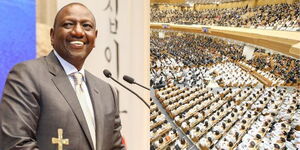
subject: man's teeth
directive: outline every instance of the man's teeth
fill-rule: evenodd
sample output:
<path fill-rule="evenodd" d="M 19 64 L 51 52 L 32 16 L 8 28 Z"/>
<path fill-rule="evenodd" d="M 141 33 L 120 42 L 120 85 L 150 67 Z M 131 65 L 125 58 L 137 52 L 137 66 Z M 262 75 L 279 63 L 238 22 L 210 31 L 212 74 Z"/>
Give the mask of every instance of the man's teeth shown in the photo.
<path fill-rule="evenodd" d="M 77 45 L 81 45 L 80 46 L 84 44 L 83 42 L 79 41 L 72 41 L 69 43 Z"/>

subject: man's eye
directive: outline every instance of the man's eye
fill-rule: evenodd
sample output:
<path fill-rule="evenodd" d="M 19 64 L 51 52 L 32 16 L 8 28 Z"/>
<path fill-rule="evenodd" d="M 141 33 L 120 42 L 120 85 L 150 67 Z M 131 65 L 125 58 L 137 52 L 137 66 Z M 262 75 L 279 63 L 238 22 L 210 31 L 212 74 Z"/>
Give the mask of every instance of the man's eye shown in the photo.
<path fill-rule="evenodd" d="M 93 26 L 90 24 L 84 24 L 82 25 L 85 30 L 89 30 L 93 29 Z"/>
<path fill-rule="evenodd" d="M 65 23 L 62 25 L 66 28 L 70 28 L 74 25 L 71 23 Z"/>

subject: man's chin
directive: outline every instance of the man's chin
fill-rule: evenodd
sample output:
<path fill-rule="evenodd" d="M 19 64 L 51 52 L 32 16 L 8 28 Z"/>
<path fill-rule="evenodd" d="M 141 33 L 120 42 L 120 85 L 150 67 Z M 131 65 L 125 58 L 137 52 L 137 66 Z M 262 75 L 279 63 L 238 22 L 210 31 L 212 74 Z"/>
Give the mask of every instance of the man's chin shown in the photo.
<path fill-rule="evenodd" d="M 70 54 L 75 56 L 80 55 L 78 56 L 83 55 L 87 54 L 86 53 L 86 49 L 81 49 L 77 48 L 79 49 L 73 48 L 69 48 L 68 51 Z"/>
<path fill-rule="evenodd" d="M 72 59 L 77 60 L 83 60 L 87 57 L 86 53 L 82 51 L 77 51 L 79 52 L 70 52 L 70 55 Z"/>
<path fill-rule="evenodd" d="M 78 61 L 84 61 L 88 55 L 89 54 L 86 49 L 68 49 L 69 54 L 71 57 L 71 59 Z"/>

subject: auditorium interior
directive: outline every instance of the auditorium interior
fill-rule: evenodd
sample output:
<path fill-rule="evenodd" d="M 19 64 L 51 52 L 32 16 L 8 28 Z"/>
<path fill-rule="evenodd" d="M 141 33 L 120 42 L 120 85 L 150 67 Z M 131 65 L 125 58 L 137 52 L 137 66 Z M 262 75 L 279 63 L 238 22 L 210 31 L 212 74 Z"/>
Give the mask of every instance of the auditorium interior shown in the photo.
<path fill-rule="evenodd" d="M 294 0 L 165 0 L 151 0 L 150 29 L 150 84 L 151 88 L 150 97 L 150 150 L 206 150 L 210 149 L 217 150 L 278 150 L 282 149 L 293 150 L 300 150 L 300 0 Z"/>

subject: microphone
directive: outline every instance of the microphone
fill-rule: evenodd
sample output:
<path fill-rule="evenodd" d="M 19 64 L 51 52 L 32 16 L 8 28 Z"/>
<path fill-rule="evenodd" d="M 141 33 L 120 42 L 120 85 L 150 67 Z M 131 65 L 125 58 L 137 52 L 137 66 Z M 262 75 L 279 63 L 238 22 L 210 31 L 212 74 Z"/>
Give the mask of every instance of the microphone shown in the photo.
<path fill-rule="evenodd" d="M 138 83 L 136 83 L 132 77 L 125 75 L 123 76 L 123 80 L 124 80 L 129 83 L 131 84 L 135 84 L 145 89 L 150 91 L 150 89 Z"/>
<path fill-rule="evenodd" d="M 103 69 L 103 74 L 108 78 L 112 79 L 112 80 L 120 85 L 124 88 L 126 89 L 138 97 L 150 110 L 150 106 L 145 102 L 145 100 L 136 93 L 121 83 L 112 77 L 112 75 L 110 71 L 106 69 L 104 71 Z"/>
<path fill-rule="evenodd" d="M 112 74 L 111 73 L 109 70 L 105 69 L 103 72 L 104 75 L 108 78 L 110 78 Z"/>
<path fill-rule="evenodd" d="M 134 83 L 134 79 L 129 76 L 125 75 L 123 77 L 124 80 L 131 84 L 133 84 Z"/>

